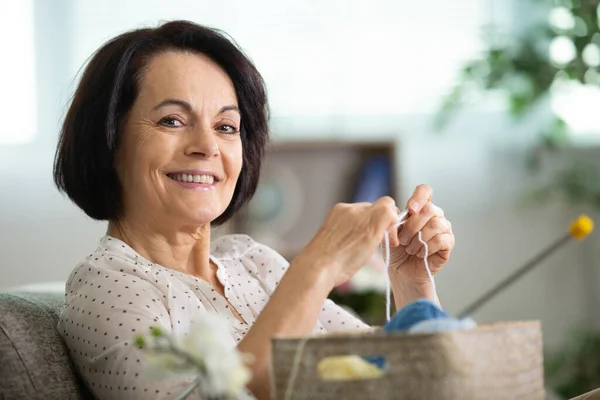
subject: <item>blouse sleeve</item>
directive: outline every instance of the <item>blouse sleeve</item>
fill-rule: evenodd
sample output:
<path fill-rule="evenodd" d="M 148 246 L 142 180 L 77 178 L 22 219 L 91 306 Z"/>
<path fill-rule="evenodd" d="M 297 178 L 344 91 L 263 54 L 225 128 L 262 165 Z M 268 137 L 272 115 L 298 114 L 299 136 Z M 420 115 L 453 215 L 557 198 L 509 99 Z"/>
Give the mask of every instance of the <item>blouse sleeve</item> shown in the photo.
<path fill-rule="evenodd" d="M 321 311 L 319 318 L 319 320 L 322 324 L 326 332 L 352 331 L 361 330 L 368 330 L 372 328 L 357 317 L 351 314 L 351 313 L 329 299 L 326 299 Z"/>
<path fill-rule="evenodd" d="M 275 250 L 267 246 L 254 242 L 242 257 L 244 263 L 250 272 L 258 276 L 268 292 L 271 295 L 287 271 L 289 265 L 288 261 Z M 326 299 L 322 306 L 318 321 L 322 325 L 323 329 L 319 329 L 318 323 L 315 329 L 320 332 L 333 332 L 349 330 L 360 330 L 371 329 L 371 327 L 352 314 L 329 299 Z"/>
<path fill-rule="evenodd" d="M 58 328 L 66 343 L 73 361 L 79 373 L 95 397 L 101 399 L 173 399 L 192 383 L 192 377 L 180 376 L 158 380 L 150 376 L 144 365 L 142 351 L 133 344 L 136 335 L 149 333 L 151 326 L 158 326 L 169 334 L 172 330 L 168 311 L 162 301 L 162 293 L 150 283 L 134 275 L 126 274 L 89 263 L 84 263 L 72 273 L 66 287 L 66 304 L 60 316 Z M 115 258 L 111 267 L 118 266 L 119 262 L 126 263 Z"/>

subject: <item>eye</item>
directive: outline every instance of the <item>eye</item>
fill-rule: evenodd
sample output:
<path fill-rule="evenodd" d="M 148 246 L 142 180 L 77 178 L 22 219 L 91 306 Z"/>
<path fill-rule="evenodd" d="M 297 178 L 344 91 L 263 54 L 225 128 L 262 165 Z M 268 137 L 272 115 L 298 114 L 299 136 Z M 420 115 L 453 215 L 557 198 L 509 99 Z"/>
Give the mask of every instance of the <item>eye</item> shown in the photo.
<path fill-rule="evenodd" d="M 216 129 L 219 131 L 223 133 L 230 134 L 235 134 L 239 133 L 239 130 L 234 126 L 226 124 L 222 125 L 221 125 Z"/>
<path fill-rule="evenodd" d="M 163 125 L 163 126 L 175 128 L 184 126 L 183 125 L 183 124 L 178 118 L 174 117 L 163 117 L 159 122 L 159 124 Z"/>

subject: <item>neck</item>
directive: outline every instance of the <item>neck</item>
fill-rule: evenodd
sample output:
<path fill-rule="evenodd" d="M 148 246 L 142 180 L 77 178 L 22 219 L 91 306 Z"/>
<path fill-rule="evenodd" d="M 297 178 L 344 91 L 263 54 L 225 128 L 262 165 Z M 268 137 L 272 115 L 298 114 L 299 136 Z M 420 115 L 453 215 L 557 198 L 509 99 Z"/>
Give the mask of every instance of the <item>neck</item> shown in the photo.
<path fill-rule="evenodd" d="M 140 222 L 125 218 L 109 222 L 107 234 L 126 243 L 141 255 L 150 261 L 172 269 L 202 278 L 211 283 L 217 272 L 210 267 L 210 223 L 197 226 L 190 226 L 167 229 L 158 229 L 147 222 Z"/>

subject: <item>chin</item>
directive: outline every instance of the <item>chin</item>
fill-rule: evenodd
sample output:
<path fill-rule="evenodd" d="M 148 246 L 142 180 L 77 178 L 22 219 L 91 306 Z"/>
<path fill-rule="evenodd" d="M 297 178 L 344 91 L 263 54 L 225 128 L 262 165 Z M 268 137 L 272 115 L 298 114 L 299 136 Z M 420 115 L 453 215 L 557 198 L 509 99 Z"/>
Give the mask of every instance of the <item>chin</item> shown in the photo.
<path fill-rule="evenodd" d="M 220 216 L 225 210 L 211 210 L 203 209 L 193 213 L 187 213 L 183 214 L 183 218 L 193 224 L 203 225 L 210 223 Z"/>
<path fill-rule="evenodd" d="M 170 215 L 178 223 L 185 225 L 202 225 L 211 223 L 221 215 L 223 214 L 227 207 L 222 207 L 220 201 L 209 201 L 217 199 L 207 199 L 208 201 L 199 202 L 197 198 L 195 201 L 184 201 L 171 203 L 171 206 L 163 204 L 162 207 L 171 210 Z"/>

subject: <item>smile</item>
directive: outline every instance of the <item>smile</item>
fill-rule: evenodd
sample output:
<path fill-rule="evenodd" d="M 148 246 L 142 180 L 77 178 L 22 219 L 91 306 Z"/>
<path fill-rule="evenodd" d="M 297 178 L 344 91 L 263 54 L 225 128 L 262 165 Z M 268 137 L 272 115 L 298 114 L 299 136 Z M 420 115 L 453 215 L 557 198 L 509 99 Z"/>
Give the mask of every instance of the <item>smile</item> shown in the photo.
<path fill-rule="evenodd" d="M 199 189 L 208 190 L 215 189 L 216 185 L 219 181 L 219 180 L 216 176 L 208 174 L 190 174 L 183 172 L 181 173 L 178 172 L 174 173 L 170 173 L 166 174 L 169 179 L 175 182 L 181 186 L 188 189 Z"/>
<path fill-rule="evenodd" d="M 197 183 L 206 184 L 212 184 L 217 181 L 214 176 L 210 175 L 195 175 L 182 173 L 182 174 L 176 173 L 178 174 L 167 174 L 168 177 L 176 181 L 181 182 Z"/>

